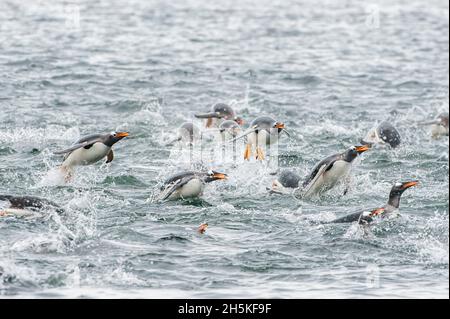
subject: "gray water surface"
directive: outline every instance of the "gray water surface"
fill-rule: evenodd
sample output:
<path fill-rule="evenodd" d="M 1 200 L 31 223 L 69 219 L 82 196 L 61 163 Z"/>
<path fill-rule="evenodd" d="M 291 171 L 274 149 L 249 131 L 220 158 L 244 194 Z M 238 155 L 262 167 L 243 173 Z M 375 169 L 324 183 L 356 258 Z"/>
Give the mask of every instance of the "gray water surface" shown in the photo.
<path fill-rule="evenodd" d="M 449 298 L 449 192 L 448 137 L 432 140 L 428 129 L 414 124 L 419 120 L 429 119 L 448 109 L 449 71 L 449 9 L 447 1 L 404 0 L 390 1 L 304 1 L 233 0 L 216 3 L 197 0 L 181 1 L 58 1 L 0 0 L 0 193 L 41 196 L 61 204 L 68 212 L 64 217 L 52 213 L 40 220 L 8 218 L 0 219 L 0 293 L 2 297 L 63 298 L 81 297 L 170 298 L 310 298 Z M 188 167 L 179 151 L 165 148 L 165 144 L 173 135 L 176 127 L 217 102 L 231 103 L 248 122 L 263 113 L 285 122 L 294 137 L 280 139 L 279 164 L 305 176 L 316 162 L 356 143 L 378 122 L 388 119 L 398 127 L 404 141 L 398 150 L 378 149 L 366 153 L 355 163 L 351 191 L 343 197 L 338 189 L 319 200 L 299 201 L 289 196 L 268 196 L 266 189 L 272 183 L 271 168 L 258 162 L 243 163 L 241 151 L 236 166 L 218 156 L 205 164 L 230 174 L 229 181 L 208 186 L 201 201 L 156 204 L 149 200 L 160 182 L 169 174 Z M 129 130 L 132 136 L 116 144 L 113 164 L 79 168 L 74 180 L 66 185 L 54 181 L 51 173 L 62 160 L 52 152 L 67 147 L 81 135 L 116 130 Z M 401 218 L 375 226 L 367 238 L 353 225 L 321 225 L 310 220 L 326 221 L 343 214 L 383 205 L 394 181 L 420 179 L 420 187 L 407 190 L 401 204 Z M 195 229 L 205 221 L 210 226 L 202 236 Z"/>

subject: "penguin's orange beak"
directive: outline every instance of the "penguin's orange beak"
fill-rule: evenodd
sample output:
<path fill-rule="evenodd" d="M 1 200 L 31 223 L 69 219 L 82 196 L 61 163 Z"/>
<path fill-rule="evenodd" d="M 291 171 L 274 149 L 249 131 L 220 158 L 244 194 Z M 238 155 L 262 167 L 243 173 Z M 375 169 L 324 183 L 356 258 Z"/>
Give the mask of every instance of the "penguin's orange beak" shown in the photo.
<path fill-rule="evenodd" d="M 225 174 L 221 173 L 216 173 L 212 176 L 216 179 L 219 180 L 225 180 L 229 177 Z"/>
<path fill-rule="evenodd" d="M 369 150 L 370 148 L 370 146 L 368 145 L 362 145 L 364 146 L 359 146 L 355 147 L 356 151 L 360 154 Z"/>
<path fill-rule="evenodd" d="M 129 136 L 129 133 L 125 132 L 119 132 L 115 135 L 119 138 L 124 138 Z"/>
<path fill-rule="evenodd" d="M 275 128 L 280 129 L 285 129 L 285 125 L 286 124 L 279 122 L 275 124 Z"/>
<path fill-rule="evenodd" d="M 417 181 L 409 181 L 411 182 L 407 182 L 403 183 L 403 184 L 402 188 L 405 189 L 407 189 L 415 186 L 419 184 L 419 182 Z"/>
<path fill-rule="evenodd" d="M 201 234 L 205 233 L 209 225 L 206 223 L 204 223 L 200 225 L 198 229 L 198 232 Z"/>

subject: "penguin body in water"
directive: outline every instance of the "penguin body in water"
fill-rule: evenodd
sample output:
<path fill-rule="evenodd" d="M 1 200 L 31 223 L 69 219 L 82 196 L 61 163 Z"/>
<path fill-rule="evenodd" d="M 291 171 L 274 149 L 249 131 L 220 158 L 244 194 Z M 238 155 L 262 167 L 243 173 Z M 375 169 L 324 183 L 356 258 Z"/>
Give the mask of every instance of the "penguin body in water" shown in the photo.
<path fill-rule="evenodd" d="M 0 217 L 11 216 L 28 218 L 29 217 L 41 217 L 49 210 L 53 210 L 60 214 L 65 211 L 58 205 L 48 200 L 36 197 L 28 196 L 22 196 L 0 195 Z"/>
<path fill-rule="evenodd" d="M 317 164 L 303 183 L 302 187 L 297 190 L 295 194 L 297 198 L 305 199 L 317 195 L 324 193 L 330 190 L 340 183 L 345 182 L 348 184 L 348 179 L 353 161 L 361 154 L 370 149 L 369 145 L 365 145 L 361 146 L 355 146 L 342 153 L 329 156 Z"/>
<path fill-rule="evenodd" d="M 400 146 L 401 142 L 401 138 L 400 134 L 396 128 L 390 123 L 385 120 L 378 125 L 374 128 L 369 131 L 364 139 L 361 140 L 361 144 L 373 146 L 376 145 L 380 145 L 384 146 L 388 145 L 392 148 L 396 148 Z"/>
<path fill-rule="evenodd" d="M 441 113 L 435 120 L 423 122 L 419 124 L 432 127 L 431 128 L 431 132 L 432 138 L 437 139 L 443 136 L 449 136 L 449 113 Z"/>
<path fill-rule="evenodd" d="M 157 198 L 158 201 L 174 200 L 196 198 L 202 195 L 206 184 L 216 181 L 227 179 L 227 175 L 222 173 L 214 172 L 216 171 L 201 172 L 187 171 L 174 175 L 166 180 L 160 190 L 161 192 Z"/>
<path fill-rule="evenodd" d="M 343 217 L 330 222 L 331 223 L 350 223 L 357 222 L 361 225 L 368 225 L 372 223 L 380 218 L 386 218 L 395 214 L 399 210 L 400 202 L 401 197 L 406 190 L 417 185 L 418 185 L 418 181 L 410 181 L 406 182 L 401 182 L 394 184 L 390 192 L 389 199 L 387 204 L 381 207 L 376 208 L 361 212 L 357 212 Z"/>

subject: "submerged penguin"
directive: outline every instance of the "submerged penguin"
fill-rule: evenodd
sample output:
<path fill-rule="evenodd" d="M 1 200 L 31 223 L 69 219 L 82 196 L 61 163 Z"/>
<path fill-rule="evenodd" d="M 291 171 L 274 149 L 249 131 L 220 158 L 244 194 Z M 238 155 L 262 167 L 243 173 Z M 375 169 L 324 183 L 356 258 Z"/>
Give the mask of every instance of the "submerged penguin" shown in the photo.
<path fill-rule="evenodd" d="M 276 180 L 273 181 L 271 189 L 267 189 L 269 190 L 271 194 L 278 194 L 280 195 L 290 193 L 288 192 L 296 189 L 299 188 L 301 177 L 295 172 L 291 170 L 286 169 L 281 171 Z"/>
<path fill-rule="evenodd" d="M 330 190 L 340 183 L 343 182 L 349 183 L 348 179 L 352 165 L 352 162 L 361 154 L 370 149 L 369 145 L 365 145 L 361 146 L 355 146 L 342 153 L 329 156 L 317 164 L 311 173 L 304 182 L 301 188 L 296 193 L 296 197 L 303 198 L 308 198 L 315 195 L 319 195 Z M 346 195 L 348 188 L 348 184 L 346 189 L 344 193 Z"/>
<path fill-rule="evenodd" d="M 201 196 L 207 183 L 213 182 L 219 180 L 224 180 L 229 177 L 225 174 L 213 171 L 203 172 L 197 172 L 190 171 L 184 172 L 175 175 L 166 180 L 161 188 L 161 192 L 156 200 L 161 201 L 194 198 Z"/>
<path fill-rule="evenodd" d="M 30 196 L 20 196 L 0 195 L 0 217 L 10 216 L 21 217 L 37 217 L 41 216 L 48 210 L 55 210 L 58 214 L 63 212 L 62 208 L 58 205 L 48 200 Z"/>
<path fill-rule="evenodd" d="M 430 125 L 431 127 L 431 131 L 432 137 L 436 139 L 442 136 L 449 136 L 449 113 L 441 113 L 435 120 L 419 123 L 422 125 Z"/>
<path fill-rule="evenodd" d="M 400 204 L 400 200 L 403 193 L 408 189 L 417 185 L 418 185 L 418 181 L 409 181 L 407 182 L 395 183 L 391 190 L 389 197 L 388 203 L 384 206 L 366 211 L 354 213 L 335 220 L 330 223 L 348 223 L 357 222 L 361 225 L 368 225 L 374 221 L 380 218 L 385 218 L 394 215 L 398 211 Z"/>
<path fill-rule="evenodd" d="M 234 121 L 240 125 L 243 125 L 243 122 L 242 118 L 238 117 L 233 109 L 228 105 L 224 103 L 218 103 L 213 106 L 211 112 L 205 113 L 196 114 L 195 117 L 201 119 L 206 119 L 206 128 L 218 127 L 223 121 L 230 120 Z"/>
<path fill-rule="evenodd" d="M 106 157 L 107 159 L 106 163 L 109 163 L 113 161 L 114 157 L 112 146 L 124 138 L 129 136 L 129 133 L 125 132 L 113 132 L 106 134 L 95 134 L 84 137 L 79 140 L 71 147 L 62 151 L 54 152 L 58 155 L 65 154 L 61 169 L 66 173 L 66 177 L 71 175 L 72 167 L 93 164 L 101 160 Z"/>
<path fill-rule="evenodd" d="M 397 148 L 401 143 L 401 138 L 400 134 L 396 128 L 390 123 L 386 121 L 384 121 L 368 132 L 365 138 L 361 140 L 361 144 L 370 145 L 370 146 L 377 145 L 388 145 L 393 148 Z"/>
<path fill-rule="evenodd" d="M 246 137 L 247 139 L 246 147 L 244 155 L 244 160 L 250 160 L 254 148 L 256 148 L 256 160 L 265 160 L 265 155 L 262 147 L 269 146 L 278 142 L 281 133 L 284 132 L 289 136 L 291 135 L 286 131 L 284 123 L 277 121 L 270 117 L 264 116 L 256 119 L 252 122 L 250 128 L 240 136 L 233 140 L 234 141 Z"/>

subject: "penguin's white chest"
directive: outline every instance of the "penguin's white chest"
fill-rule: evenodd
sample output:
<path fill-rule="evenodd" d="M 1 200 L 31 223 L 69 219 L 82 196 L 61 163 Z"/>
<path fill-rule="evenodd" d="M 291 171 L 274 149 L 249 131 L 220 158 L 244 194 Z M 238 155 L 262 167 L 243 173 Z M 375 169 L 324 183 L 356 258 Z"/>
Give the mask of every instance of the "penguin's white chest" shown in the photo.
<path fill-rule="evenodd" d="M 88 165 L 93 164 L 97 162 L 106 157 L 111 149 L 112 148 L 102 143 L 96 143 L 88 149 L 82 148 L 76 150 L 71 153 L 64 162 L 62 166 L 71 166 Z"/>
<path fill-rule="evenodd" d="M 351 168 L 351 163 L 341 160 L 335 162 L 331 169 L 324 173 L 323 177 L 324 179 L 324 184 L 328 186 L 333 187 L 338 183 L 344 179 L 349 173 Z"/>
<path fill-rule="evenodd" d="M 275 144 L 278 142 L 279 136 L 278 130 L 274 129 L 270 131 L 270 133 L 266 130 L 262 130 L 257 133 L 253 133 L 249 134 L 248 139 L 249 144 L 261 146 L 263 146 Z"/>
<path fill-rule="evenodd" d="M 319 193 L 325 192 L 331 189 L 336 186 L 339 182 L 343 181 L 349 173 L 351 168 L 351 164 L 345 161 L 340 160 L 335 162 L 331 169 L 325 172 L 317 178 L 316 182 L 312 185 L 306 195 L 318 194 Z"/>
<path fill-rule="evenodd" d="M 204 184 L 201 180 L 197 179 L 193 179 L 179 189 L 171 195 L 169 199 L 191 198 L 194 198 L 200 196 L 203 192 L 204 188 Z"/>

